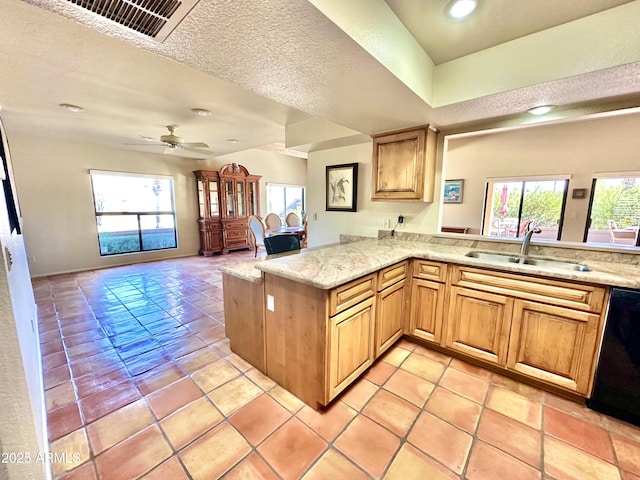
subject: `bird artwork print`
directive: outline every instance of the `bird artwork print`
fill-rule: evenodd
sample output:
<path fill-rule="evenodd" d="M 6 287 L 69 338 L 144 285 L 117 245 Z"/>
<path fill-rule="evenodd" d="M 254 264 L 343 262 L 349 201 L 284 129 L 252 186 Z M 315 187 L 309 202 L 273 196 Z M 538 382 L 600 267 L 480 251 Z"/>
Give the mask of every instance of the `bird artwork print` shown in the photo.
<path fill-rule="evenodd" d="M 346 203 L 346 197 L 345 184 L 348 184 L 349 182 L 346 178 L 342 177 L 336 181 L 330 183 L 331 190 L 332 196 L 332 203 Z"/>

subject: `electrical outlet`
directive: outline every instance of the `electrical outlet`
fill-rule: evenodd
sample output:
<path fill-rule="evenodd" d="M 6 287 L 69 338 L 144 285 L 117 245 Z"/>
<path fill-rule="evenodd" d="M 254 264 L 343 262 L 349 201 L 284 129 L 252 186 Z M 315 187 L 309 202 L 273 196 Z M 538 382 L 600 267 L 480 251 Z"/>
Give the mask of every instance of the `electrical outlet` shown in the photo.
<path fill-rule="evenodd" d="M 383 227 L 385 228 L 389 228 L 390 224 L 390 222 L 388 218 L 385 218 L 383 223 Z"/>
<path fill-rule="evenodd" d="M 312 216 L 313 220 L 316 221 L 317 221 L 317 212 L 314 212 Z"/>
<path fill-rule="evenodd" d="M 270 295 L 267 295 L 267 310 L 273 312 L 274 312 L 275 305 L 274 296 Z"/>

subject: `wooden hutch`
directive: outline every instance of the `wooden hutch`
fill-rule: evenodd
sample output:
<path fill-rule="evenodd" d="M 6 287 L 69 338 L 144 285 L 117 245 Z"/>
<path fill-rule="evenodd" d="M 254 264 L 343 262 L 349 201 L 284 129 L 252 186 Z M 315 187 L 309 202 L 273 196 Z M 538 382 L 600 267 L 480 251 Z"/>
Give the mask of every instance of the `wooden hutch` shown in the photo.
<path fill-rule="evenodd" d="M 210 256 L 217 252 L 227 253 L 231 250 L 250 248 L 251 242 L 247 223 L 250 215 L 259 214 L 259 184 L 260 176 L 251 175 L 244 166 L 233 163 L 225 165 L 218 171 L 199 170 L 194 172 L 197 184 L 199 208 L 200 254 L 204 256 Z"/>

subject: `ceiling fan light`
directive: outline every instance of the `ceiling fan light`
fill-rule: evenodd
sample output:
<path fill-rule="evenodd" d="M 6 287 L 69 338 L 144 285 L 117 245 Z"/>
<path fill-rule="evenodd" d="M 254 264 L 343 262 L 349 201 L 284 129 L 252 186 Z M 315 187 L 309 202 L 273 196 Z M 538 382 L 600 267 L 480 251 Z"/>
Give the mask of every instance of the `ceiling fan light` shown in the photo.
<path fill-rule="evenodd" d="M 59 104 L 59 106 L 63 108 L 64 108 L 73 113 L 80 113 L 86 111 L 81 107 L 76 105 L 64 103 Z"/>
<path fill-rule="evenodd" d="M 533 115 L 543 115 L 547 113 L 556 108 L 556 106 L 554 105 L 541 105 L 528 109 L 527 112 Z"/>
<path fill-rule="evenodd" d="M 197 115 L 203 117 L 211 116 L 212 114 L 212 112 L 208 110 L 204 109 L 197 108 L 193 108 L 191 111 Z"/>
<path fill-rule="evenodd" d="M 478 4 L 478 0 L 452 0 L 446 5 L 445 12 L 446 16 L 452 19 L 457 20 L 463 19 L 472 13 L 476 9 Z"/>

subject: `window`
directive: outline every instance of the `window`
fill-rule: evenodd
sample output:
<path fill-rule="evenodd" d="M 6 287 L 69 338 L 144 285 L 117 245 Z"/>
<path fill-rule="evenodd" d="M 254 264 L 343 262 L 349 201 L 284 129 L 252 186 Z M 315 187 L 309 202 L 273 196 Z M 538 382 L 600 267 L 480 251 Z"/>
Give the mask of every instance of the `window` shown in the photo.
<path fill-rule="evenodd" d="M 173 181 L 171 177 L 150 176 L 112 172 L 91 171 L 91 177 L 100 251 L 101 256 L 173 248 L 177 248 L 177 237 L 175 225 L 175 215 Z"/>
<path fill-rule="evenodd" d="M 302 219 L 305 209 L 305 186 L 274 184 L 267 184 L 267 211 L 275 213 L 284 221 L 288 213 L 293 211 Z"/>
<path fill-rule="evenodd" d="M 602 178 L 597 178 L 593 180 L 591 201 L 589 209 L 589 220 L 585 233 L 585 239 L 586 243 L 625 245 L 629 246 L 640 245 L 640 239 L 638 235 L 640 224 L 640 177 L 628 176 L 630 177 Z"/>
<path fill-rule="evenodd" d="M 542 229 L 541 233 L 535 237 L 560 240 L 564 208 L 568 186 L 568 178 L 546 180 L 532 179 L 491 181 L 487 183 L 487 190 L 483 228 L 483 235 L 489 236 L 518 237 L 522 236 L 528 228 L 536 227 Z"/>

